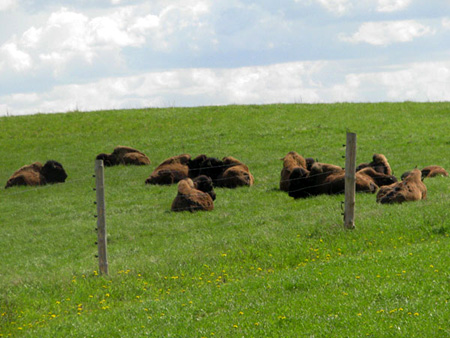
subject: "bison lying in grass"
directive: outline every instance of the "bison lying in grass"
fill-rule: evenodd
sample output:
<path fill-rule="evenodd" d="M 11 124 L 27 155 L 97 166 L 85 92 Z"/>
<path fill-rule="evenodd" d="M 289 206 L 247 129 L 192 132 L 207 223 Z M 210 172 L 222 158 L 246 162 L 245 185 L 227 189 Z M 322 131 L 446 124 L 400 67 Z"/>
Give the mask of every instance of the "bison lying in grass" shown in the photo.
<path fill-rule="evenodd" d="M 283 163 L 283 167 L 281 171 L 280 190 L 285 191 L 289 191 L 290 177 L 294 169 L 299 168 L 307 169 L 307 161 L 300 155 L 294 151 L 290 151 L 283 159 L 282 157 Z"/>
<path fill-rule="evenodd" d="M 427 178 L 429 178 L 439 176 L 443 176 L 448 177 L 449 175 L 448 173 L 443 167 L 435 165 L 432 165 L 425 167 L 421 170 L 422 178 L 422 179 Z M 403 179 L 402 180 L 410 174 L 410 171 L 406 171 L 408 172 L 403 173 L 401 177 Z"/>
<path fill-rule="evenodd" d="M 14 186 L 36 186 L 56 183 L 60 183 L 65 182 L 67 175 L 61 163 L 53 160 L 49 160 L 43 165 L 39 162 L 32 163 L 31 165 L 27 165 L 22 167 L 15 172 L 13 174 L 8 180 L 4 188 L 7 188 Z"/>
<path fill-rule="evenodd" d="M 121 164 L 130 165 L 150 165 L 150 159 L 143 153 L 136 149 L 129 147 L 123 146 L 119 146 L 115 148 L 111 154 L 102 153 L 96 156 L 96 160 L 103 160 L 105 166 L 112 166 Z"/>
<path fill-rule="evenodd" d="M 254 177 L 250 172 L 248 166 L 231 156 L 225 157 L 221 160 L 214 157 L 208 157 L 205 155 L 200 155 L 188 162 L 189 172 L 189 177 L 194 178 L 201 174 L 211 178 L 214 186 L 218 187 L 235 188 L 241 186 L 250 186 L 254 184 Z"/>
<path fill-rule="evenodd" d="M 217 180 L 223 173 L 225 169 L 225 165 L 223 161 L 218 159 L 214 157 L 209 157 L 203 154 L 198 156 L 192 160 L 188 162 L 189 170 L 189 177 L 194 178 L 200 175 L 205 175 L 211 178 L 214 184 L 216 184 Z"/>
<path fill-rule="evenodd" d="M 189 167 L 188 165 L 192 157 L 188 154 L 182 154 L 167 159 L 160 164 L 151 174 L 145 181 L 146 184 L 161 185 L 170 185 L 178 182 L 189 177 Z"/>
<path fill-rule="evenodd" d="M 414 201 L 424 199 L 426 199 L 427 193 L 427 189 L 425 185 L 421 180 L 422 174 L 420 170 L 415 169 L 410 172 L 410 174 L 403 179 L 403 181 L 399 182 L 380 188 L 377 194 L 376 200 L 380 203 L 385 204 L 397 203 L 401 203 L 409 201 Z"/>
<path fill-rule="evenodd" d="M 326 194 L 330 193 L 332 181 L 336 174 L 341 174 L 345 173 L 342 167 L 331 164 L 316 162 L 311 166 L 310 171 L 302 167 L 298 167 L 293 170 L 289 178 L 290 182 L 288 191 L 290 196 L 296 198 L 302 198 L 322 194 Z"/>
<path fill-rule="evenodd" d="M 377 172 L 388 175 L 392 175 L 392 171 L 390 166 L 386 158 L 383 154 L 374 154 L 372 160 L 372 162 L 368 163 L 363 163 L 357 166 L 356 171 L 359 171 L 365 168 L 370 167 L 372 168 Z"/>
<path fill-rule="evenodd" d="M 290 182 L 289 189 L 289 196 L 296 198 L 302 198 L 322 194 L 337 194 L 345 192 L 345 170 L 338 166 L 330 164 L 315 162 L 309 171 L 303 167 L 298 167 L 293 170 L 289 178 Z M 394 176 L 381 173 L 377 171 L 370 165 L 356 173 L 355 178 L 356 192 L 366 192 L 375 193 L 380 186 L 388 185 L 398 181 Z"/>
<path fill-rule="evenodd" d="M 367 167 L 355 173 L 355 191 L 360 192 L 364 192 L 375 193 L 379 187 L 392 184 L 398 181 L 395 176 L 383 174 L 376 171 L 371 167 Z M 337 173 L 333 173 L 332 175 L 328 176 L 325 182 L 329 183 L 329 185 L 324 187 L 328 188 L 326 193 L 333 194 L 345 193 L 345 171 Z"/>
<path fill-rule="evenodd" d="M 205 176 L 199 176 L 203 178 L 194 182 L 192 179 L 188 178 L 181 180 L 178 184 L 178 191 L 177 195 L 172 203 L 171 208 L 172 211 L 210 211 L 214 209 L 214 203 L 211 195 L 212 189 L 212 183 L 211 179 Z M 200 189 L 205 189 L 209 191 L 203 191 Z"/>
<path fill-rule="evenodd" d="M 223 169 L 225 169 L 221 175 L 216 179 L 215 185 L 219 187 L 234 188 L 242 186 L 252 186 L 254 183 L 254 177 L 250 172 L 248 166 L 243 163 L 235 158 L 230 156 L 222 158 L 222 161 L 224 166 Z"/>

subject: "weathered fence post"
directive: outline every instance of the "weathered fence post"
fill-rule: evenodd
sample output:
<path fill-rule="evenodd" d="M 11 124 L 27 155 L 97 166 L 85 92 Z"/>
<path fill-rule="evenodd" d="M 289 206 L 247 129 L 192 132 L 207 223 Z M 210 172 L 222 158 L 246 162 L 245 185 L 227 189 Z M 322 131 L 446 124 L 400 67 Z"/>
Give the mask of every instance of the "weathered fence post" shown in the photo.
<path fill-rule="evenodd" d="M 346 153 L 345 176 L 345 201 L 344 222 L 344 226 L 349 229 L 354 229 L 355 227 L 354 219 L 355 211 L 355 190 L 356 156 L 356 134 L 347 132 L 346 145 Z"/>
<path fill-rule="evenodd" d="M 96 191 L 97 217 L 97 239 L 98 247 L 99 269 L 100 273 L 107 275 L 108 273 L 107 248 L 106 222 L 105 211 L 106 210 L 104 188 L 104 167 L 103 160 L 96 160 L 95 163 Z"/>

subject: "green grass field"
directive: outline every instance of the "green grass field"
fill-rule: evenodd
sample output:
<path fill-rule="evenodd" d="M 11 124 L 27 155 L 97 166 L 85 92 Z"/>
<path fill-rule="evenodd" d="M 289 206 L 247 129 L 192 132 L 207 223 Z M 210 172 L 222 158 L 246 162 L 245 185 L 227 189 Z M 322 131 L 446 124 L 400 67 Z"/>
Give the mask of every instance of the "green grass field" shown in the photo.
<path fill-rule="evenodd" d="M 0 118 L 0 182 L 3 186 L 11 174 L 22 165 L 54 159 L 63 164 L 69 176 L 66 183 L 35 188 L 21 187 L 0 190 L 0 337 L 391 337 L 450 337 L 450 179 L 443 177 L 425 179 L 429 194 L 426 200 L 398 205 L 379 205 L 372 194 L 356 194 L 356 230 L 344 230 L 341 212 L 342 195 L 295 200 L 278 190 L 283 155 L 292 150 L 321 161 L 344 166 L 346 130 L 357 133 L 357 163 L 370 161 L 373 153 L 384 153 L 398 178 L 405 170 L 435 164 L 450 170 L 450 103 L 405 103 L 370 104 L 284 105 L 151 109 L 41 115 Z M 182 153 L 220 157 L 231 155 L 246 163 L 255 177 L 255 186 L 233 190 L 218 189 L 214 212 L 172 213 L 169 208 L 176 193 L 176 187 L 147 186 L 143 182 L 163 159 Z M 105 168 L 108 239 L 109 276 L 98 275 L 96 237 L 94 159 L 99 152 L 111 152 L 116 145 L 128 145 L 145 152 L 153 163 L 146 167 L 121 166 Z"/>

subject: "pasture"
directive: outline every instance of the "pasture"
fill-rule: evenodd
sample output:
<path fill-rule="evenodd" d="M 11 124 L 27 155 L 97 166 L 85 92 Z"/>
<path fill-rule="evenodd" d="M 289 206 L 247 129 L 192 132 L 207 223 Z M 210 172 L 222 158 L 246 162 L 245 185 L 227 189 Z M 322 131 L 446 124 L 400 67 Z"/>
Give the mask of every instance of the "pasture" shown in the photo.
<path fill-rule="evenodd" d="M 324 162 L 344 166 L 346 130 L 357 133 L 357 164 L 370 161 L 374 153 L 384 153 L 398 179 L 405 170 L 435 164 L 450 170 L 450 103 L 405 103 L 236 106 L 126 110 L 25 116 L 0 118 L 0 272 L 0 337 L 363 337 L 450 337 L 450 180 L 447 176 L 425 179 L 429 194 L 426 200 L 398 205 L 380 205 L 375 202 L 375 195 L 358 193 L 356 199 L 355 231 L 344 230 L 341 209 L 344 195 L 322 196 L 295 200 L 278 189 L 283 156 L 291 150 Z M 151 171 L 166 158 L 183 153 L 221 157 L 232 155 L 247 164 L 255 178 L 255 186 L 235 189 L 216 188 L 215 209 L 211 212 L 175 213 L 169 210 L 177 191 L 177 186 L 152 186 L 144 184 Z M 109 276 L 98 275 L 96 237 L 94 159 L 97 154 L 111 151 L 117 145 L 131 146 L 144 152 L 152 162 L 149 166 L 116 166 L 105 169 L 108 242 Z M 69 176 L 64 184 L 2 189 L 10 175 L 22 165 L 50 159 L 61 162 Z"/>

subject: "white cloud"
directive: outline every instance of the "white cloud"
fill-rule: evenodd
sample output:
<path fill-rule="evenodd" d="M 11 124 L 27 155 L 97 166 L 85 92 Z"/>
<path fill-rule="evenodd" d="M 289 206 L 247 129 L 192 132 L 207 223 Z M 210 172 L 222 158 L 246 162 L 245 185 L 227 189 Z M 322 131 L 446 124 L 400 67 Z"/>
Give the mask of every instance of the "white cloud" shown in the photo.
<path fill-rule="evenodd" d="M 411 4 L 412 0 L 377 0 L 378 4 L 377 9 L 380 12 L 392 12 L 401 10 L 405 9 Z"/>
<path fill-rule="evenodd" d="M 295 62 L 256 67 L 247 67 L 231 69 L 214 69 L 210 68 L 182 69 L 160 72 L 153 72 L 128 77 L 108 78 L 86 84 L 78 84 L 58 86 L 44 93 L 21 93 L 0 97 L 1 106 L 0 115 L 11 114 L 30 114 L 38 112 L 64 112 L 76 109 L 92 110 L 151 107 L 212 105 L 223 104 L 245 104 L 347 102 L 410 101 L 450 101 L 450 62 L 429 62 L 405 64 L 374 72 L 355 72 L 351 63 L 336 61 L 316 61 L 314 62 Z M 344 74 L 343 78 L 332 83 L 327 76 L 332 71 Z"/>
<path fill-rule="evenodd" d="M 17 0 L 0 0 L 0 11 L 4 11 L 15 8 L 18 2 Z"/>
<path fill-rule="evenodd" d="M 91 18 L 87 14 L 63 8 L 51 14 L 43 25 L 36 27 L 32 26 L 19 37 L 14 36 L 0 48 L 8 52 L 11 57 L 14 53 L 18 58 L 13 68 L 17 71 L 29 68 L 32 64 L 35 68 L 53 67 L 53 73 L 56 77 L 69 68 L 70 64 L 78 65 L 83 62 L 89 65 L 105 63 L 104 55 L 109 54 L 106 63 L 110 60 L 121 63 L 123 58 L 121 51 L 126 47 L 142 47 L 149 44 L 153 50 L 168 51 L 175 47 L 189 43 L 187 48 L 198 49 L 198 44 L 197 40 L 206 36 L 209 43 L 213 44 L 214 35 L 204 24 L 203 18 L 209 13 L 209 2 L 204 1 L 186 1 L 179 4 L 166 6 L 154 13 L 148 12 L 148 8 L 136 6 L 120 7 L 109 13 Z"/>
<path fill-rule="evenodd" d="M 351 6 L 351 2 L 348 0 L 316 0 L 320 5 L 329 11 L 333 13 L 335 13 L 341 15 L 348 11 L 349 10 Z"/>
<path fill-rule="evenodd" d="M 199 105 L 263 103 L 292 102 L 319 102 L 320 98 L 318 92 L 322 86 L 313 78 L 327 66 L 327 62 L 319 61 L 317 62 L 299 62 L 273 65 L 264 67 L 249 67 L 230 69 L 213 69 L 209 68 L 185 69 L 161 72 L 154 72 L 136 76 L 116 78 L 109 78 L 87 84 L 58 86 L 47 92 L 40 94 L 33 93 L 27 94 L 17 94 L 0 97 L 0 101 L 5 103 L 9 112 L 13 114 L 27 114 L 39 112 L 62 112 L 76 109 L 85 110 L 110 109 L 178 105 L 182 106 Z M 0 114 L 6 113 L 4 109 Z"/>
<path fill-rule="evenodd" d="M 394 69 L 377 72 L 370 72 L 357 74 L 353 73 L 347 75 L 344 83 L 334 86 L 332 92 L 332 97 L 334 101 L 340 97 L 354 101 L 404 101 L 408 100 L 415 101 L 450 101 L 450 62 L 424 62 L 422 63 L 415 63 L 397 66 Z"/>
<path fill-rule="evenodd" d="M 0 47 L 0 72 L 4 68 L 11 68 L 19 72 L 25 71 L 31 68 L 32 64 L 32 60 L 29 54 L 19 49 L 15 43 L 6 43 Z"/>
<path fill-rule="evenodd" d="M 356 33 L 349 37 L 342 35 L 341 40 L 354 43 L 358 43 L 362 42 L 374 45 L 387 45 L 398 42 L 407 42 L 411 41 L 415 38 L 432 34 L 435 32 L 429 27 L 412 20 L 405 20 L 403 21 L 366 22 L 362 24 Z"/>

